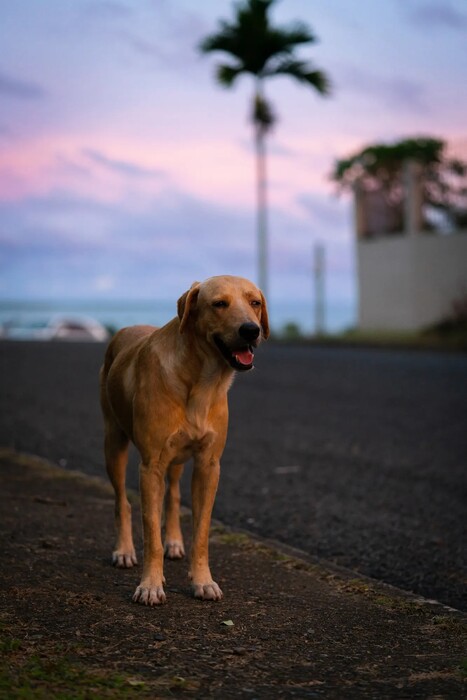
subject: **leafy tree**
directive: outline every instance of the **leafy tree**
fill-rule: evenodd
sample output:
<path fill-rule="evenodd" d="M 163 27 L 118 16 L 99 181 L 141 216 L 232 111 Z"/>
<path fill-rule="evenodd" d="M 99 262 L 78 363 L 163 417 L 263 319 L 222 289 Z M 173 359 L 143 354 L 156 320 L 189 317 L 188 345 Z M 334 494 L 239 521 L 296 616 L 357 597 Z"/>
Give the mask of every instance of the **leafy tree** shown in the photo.
<path fill-rule="evenodd" d="M 348 158 L 336 161 L 331 177 L 339 186 L 341 190 L 350 190 L 358 180 L 364 191 L 380 190 L 384 193 L 389 204 L 395 208 L 402 207 L 404 194 L 403 187 L 403 166 L 406 161 L 418 162 L 422 167 L 423 198 L 425 205 L 443 213 L 451 225 L 458 227 L 467 226 L 467 163 L 455 158 L 449 158 L 446 154 L 446 144 L 443 140 L 431 138 L 411 138 L 399 141 L 393 144 L 377 144 L 368 146 Z M 428 229 L 430 225 L 426 219 L 424 224 Z"/>
<path fill-rule="evenodd" d="M 232 61 L 218 65 L 216 75 L 220 85 L 230 88 L 241 75 L 250 74 L 254 80 L 254 92 L 250 114 L 255 136 L 257 175 L 258 229 L 258 280 L 263 292 L 267 294 L 267 208 L 266 185 L 266 159 L 265 138 L 276 122 L 276 116 L 271 104 L 265 97 L 264 80 L 277 76 L 288 76 L 324 95 L 330 91 L 328 77 L 310 63 L 296 58 L 294 52 L 298 46 L 315 42 L 316 37 L 307 25 L 297 22 L 287 27 L 277 27 L 271 23 L 269 13 L 276 0 L 244 0 L 234 5 L 234 21 L 220 20 L 217 32 L 206 37 L 200 44 L 200 49 L 203 53 L 222 52 L 228 55 Z"/>

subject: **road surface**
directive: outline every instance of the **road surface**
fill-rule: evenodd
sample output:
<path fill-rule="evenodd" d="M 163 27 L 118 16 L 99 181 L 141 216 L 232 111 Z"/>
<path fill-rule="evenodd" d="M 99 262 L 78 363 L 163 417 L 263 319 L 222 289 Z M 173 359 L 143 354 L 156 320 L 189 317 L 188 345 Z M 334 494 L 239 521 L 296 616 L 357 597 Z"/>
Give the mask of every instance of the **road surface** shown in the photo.
<path fill-rule="evenodd" d="M 222 474 L 214 515 L 221 520 L 298 547 L 309 553 L 461 609 L 467 609 L 467 507 L 466 484 L 467 462 L 467 355 L 276 345 L 268 344 L 259 349 L 255 371 L 237 377 L 230 393 L 230 431 L 222 465 Z M 41 455 L 69 468 L 102 475 L 102 425 L 97 396 L 97 375 L 105 348 L 99 344 L 0 342 L 1 391 L 0 446 Z M 137 458 L 133 453 L 128 484 L 137 487 Z M 184 501 L 189 502 L 189 473 L 183 484 Z"/>

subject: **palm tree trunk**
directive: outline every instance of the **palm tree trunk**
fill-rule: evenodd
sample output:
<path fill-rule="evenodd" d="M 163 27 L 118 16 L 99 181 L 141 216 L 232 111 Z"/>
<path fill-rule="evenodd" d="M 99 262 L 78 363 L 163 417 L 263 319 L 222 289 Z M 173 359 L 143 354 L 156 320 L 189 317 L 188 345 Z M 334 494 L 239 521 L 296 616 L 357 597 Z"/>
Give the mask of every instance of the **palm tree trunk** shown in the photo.
<path fill-rule="evenodd" d="M 257 242 L 258 248 L 257 252 L 258 258 L 257 262 L 258 266 L 258 286 L 266 297 L 268 297 L 268 253 L 267 208 L 267 184 L 266 161 L 265 130 L 263 125 L 256 123 L 255 128 L 256 164 L 257 208 Z"/>

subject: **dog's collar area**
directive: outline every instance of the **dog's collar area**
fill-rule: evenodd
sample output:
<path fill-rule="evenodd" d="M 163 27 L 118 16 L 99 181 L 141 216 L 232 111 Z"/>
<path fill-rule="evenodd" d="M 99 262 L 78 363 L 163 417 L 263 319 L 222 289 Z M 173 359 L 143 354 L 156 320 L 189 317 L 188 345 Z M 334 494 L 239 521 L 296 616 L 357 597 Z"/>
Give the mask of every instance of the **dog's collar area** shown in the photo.
<path fill-rule="evenodd" d="M 254 358 L 253 345 L 246 345 L 240 348 L 230 349 L 222 340 L 219 336 L 215 335 L 214 340 L 216 345 L 225 359 L 232 368 L 238 371 L 246 371 L 252 369 Z"/>

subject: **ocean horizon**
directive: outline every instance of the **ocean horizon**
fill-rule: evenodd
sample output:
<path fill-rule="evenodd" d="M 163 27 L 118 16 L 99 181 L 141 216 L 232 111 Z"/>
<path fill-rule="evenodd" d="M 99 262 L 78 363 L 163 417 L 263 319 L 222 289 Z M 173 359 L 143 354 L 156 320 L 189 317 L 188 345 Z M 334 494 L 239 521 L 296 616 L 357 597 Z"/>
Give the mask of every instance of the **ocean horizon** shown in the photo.
<path fill-rule="evenodd" d="M 84 316 L 93 318 L 107 327 L 117 330 L 129 325 L 144 324 L 160 326 L 171 320 L 176 314 L 176 303 L 172 300 L 106 300 L 89 299 L 85 300 L 0 300 L 0 325 L 32 326 L 46 322 L 54 316 Z M 269 305 L 270 313 L 270 324 L 273 331 L 280 333 L 289 324 L 295 324 L 303 334 L 308 335 L 315 331 L 315 316 L 314 305 L 309 301 L 298 301 L 272 300 Z M 339 333 L 356 325 L 356 303 L 352 300 L 330 301 L 325 305 L 324 320 L 324 328 L 326 333 Z"/>

